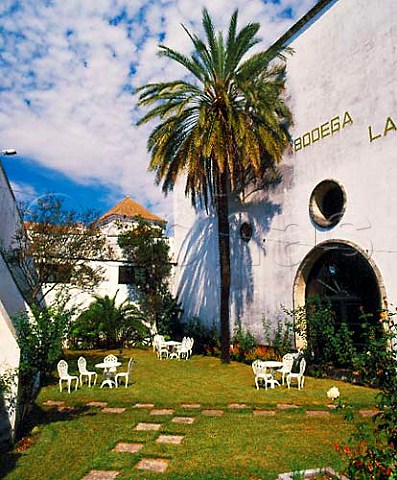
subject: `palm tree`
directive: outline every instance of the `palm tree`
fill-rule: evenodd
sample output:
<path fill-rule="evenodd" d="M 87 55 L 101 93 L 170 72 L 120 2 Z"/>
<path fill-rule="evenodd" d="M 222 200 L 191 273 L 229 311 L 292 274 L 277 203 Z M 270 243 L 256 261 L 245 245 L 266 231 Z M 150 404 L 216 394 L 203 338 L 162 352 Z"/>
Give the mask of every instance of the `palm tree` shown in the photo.
<path fill-rule="evenodd" d="M 71 335 L 75 342 L 82 341 L 89 345 L 99 347 L 105 343 L 106 348 L 121 348 L 126 341 L 141 340 L 149 335 L 149 330 L 144 324 L 144 318 L 138 307 L 136 306 L 127 299 L 118 305 L 116 301 L 117 291 L 114 297 L 94 295 L 95 300 L 89 305 L 87 310 L 83 311 L 73 324 Z"/>
<path fill-rule="evenodd" d="M 221 357 L 223 362 L 229 363 L 230 328 L 229 320 L 230 272 L 230 252 L 228 210 L 228 195 L 243 192 L 247 183 L 255 179 L 262 179 L 266 171 L 280 161 L 283 153 L 289 143 L 288 128 L 291 116 L 282 96 L 284 88 L 285 60 L 283 48 L 258 52 L 243 61 L 246 53 L 260 41 L 256 35 L 260 27 L 259 23 L 250 23 L 237 32 L 237 9 L 231 16 L 226 42 L 221 32 L 215 33 L 213 23 L 205 8 L 202 21 L 205 33 L 205 41 L 183 27 L 193 43 L 193 52 L 190 57 L 162 45 L 159 54 L 181 64 L 190 75 L 187 79 L 144 85 L 137 90 L 139 94 L 138 106 L 152 107 L 137 125 L 156 119 L 161 121 L 152 131 L 148 140 L 148 149 L 151 154 L 150 169 L 155 172 L 157 184 L 162 183 L 162 190 L 166 193 L 173 190 L 175 183 L 179 177 L 186 175 L 185 193 L 190 196 L 194 207 L 213 208 L 218 218 L 218 235 L 221 294 L 220 299 Z"/>

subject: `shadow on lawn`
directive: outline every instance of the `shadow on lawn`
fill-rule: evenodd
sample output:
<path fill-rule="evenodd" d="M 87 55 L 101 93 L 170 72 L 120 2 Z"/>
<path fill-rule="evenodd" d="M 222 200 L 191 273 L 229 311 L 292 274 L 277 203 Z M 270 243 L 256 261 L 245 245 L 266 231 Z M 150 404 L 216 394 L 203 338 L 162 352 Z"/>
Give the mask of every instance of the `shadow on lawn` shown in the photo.
<path fill-rule="evenodd" d="M 96 411 L 87 406 L 75 407 L 64 407 L 55 405 L 51 405 L 44 409 L 44 408 L 34 405 L 19 436 L 20 438 L 14 446 L 13 451 L 4 452 L 0 452 L 0 479 L 3 479 L 9 473 L 17 467 L 18 460 L 23 456 L 24 452 L 34 445 L 39 438 L 42 430 L 40 427 L 54 422 L 64 422 L 72 420 L 77 417 L 83 415 L 92 416 L 97 414 Z"/>

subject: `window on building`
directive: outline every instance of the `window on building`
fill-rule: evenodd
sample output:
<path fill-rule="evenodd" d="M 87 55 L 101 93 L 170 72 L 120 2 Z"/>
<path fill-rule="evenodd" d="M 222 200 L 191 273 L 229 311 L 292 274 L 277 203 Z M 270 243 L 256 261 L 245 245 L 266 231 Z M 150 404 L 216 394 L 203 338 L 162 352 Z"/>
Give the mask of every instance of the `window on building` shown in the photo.
<path fill-rule="evenodd" d="M 124 265 L 119 267 L 119 278 L 118 283 L 121 284 L 134 284 L 135 282 L 135 271 L 133 266 L 128 265 Z"/>
<path fill-rule="evenodd" d="M 309 207 L 310 216 L 315 224 L 324 228 L 330 228 L 339 223 L 344 213 L 346 206 L 346 194 L 342 186 L 334 180 L 324 180 L 317 185 L 313 191 L 310 198 Z"/>
<path fill-rule="evenodd" d="M 53 264 L 49 266 L 50 272 L 48 278 L 48 283 L 70 283 L 72 274 L 72 270 L 70 266 L 71 265 L 59 264 Z"/>

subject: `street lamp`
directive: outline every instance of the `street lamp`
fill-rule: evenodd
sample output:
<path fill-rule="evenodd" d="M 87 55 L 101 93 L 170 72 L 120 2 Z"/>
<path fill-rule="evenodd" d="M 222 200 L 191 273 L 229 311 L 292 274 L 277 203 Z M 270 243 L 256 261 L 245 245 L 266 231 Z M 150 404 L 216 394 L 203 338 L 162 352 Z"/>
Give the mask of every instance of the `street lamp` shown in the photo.
<path fill-rule="evenodd" d="M 17 151 L 14 149 L 3 149 L 5 150 L 1 150 L 1 155 L 8 156 L 9 156 L 17 154 Z"/>

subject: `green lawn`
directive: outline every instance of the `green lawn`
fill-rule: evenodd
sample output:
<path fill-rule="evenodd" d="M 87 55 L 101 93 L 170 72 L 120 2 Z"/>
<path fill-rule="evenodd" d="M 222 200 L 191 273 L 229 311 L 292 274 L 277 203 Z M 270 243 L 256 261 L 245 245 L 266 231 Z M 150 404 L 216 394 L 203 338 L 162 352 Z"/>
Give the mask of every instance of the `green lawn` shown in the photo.
<path fill-rule="evenodd" d="M 80 480 L 91 470 L 119 470 L 117 480 L 159 478 L 164 479 L 275 479 L 278 473 L 322 466 L 341 467 L 340 460 L 333 446 L 334 442 L 342 442 L 347 438 L 352 427 L 345 419 L 345 411 L 352 409 L 358 419 L 363 420 L 357 410 L 372 408 L 376 391 L 332 380 L 322 380 L 306 377 L 305 388 L 299 392 L 297 388 L 255 389 L 251 366 L 235 363 L 223 366 L 217 358 L 194 356 L 187 362 L 174 360 L 159 361 L 151 350 L 123 350 L 123 354 L 113 351 L 123 362 L 124 370 L 130 355 L 135 359 L 132 382 L 128 388 L 111 389 L 89 388 L 85 385 L 76 392 L 59 391 L 57 381 L 42 389 L 32 416 L 34 443 L 25 451 L 15 451 L 0 457 L 0 477 L 9 480 Z M 133 468 L 141 458 L 164 458 L 169 460 L 168 468 L 163 474 L 138 470 Z M 337 385 L 348 408 L 333 410 L 328 408 L 327 391 L 332 385 Z M 139 453 L 118 453 L 111 451 L 118 442 L 144 443 Z M 135 403 L 154 403 L 156 408 L 169 408 L 174 410 L 173 415 L 153 416 L 148 408 L 134 408 Z M 107 402 L 109 407 L 126 407 L 122 414 L 102 413 L 100 408 L 85 405 L 91 401 Z M 184 435 L 181 445 L 155 443 L 159 434 Z M 63 400 L 67 406 L 79 407 L 73 412 L 58 412 L 56 408 L 42 404 L 48 400 Z M 85 352 L 89 369 L 104 358 L 105 352 Z M 138 431 L 134 428 L 140 422 L 161 423 L 160 431 Z M 67 356 L 72 374 L 76 372 L 79 352 L 70 352 Z M 193 424 L 178 424 L 171 421 L 176 416 L 195 417 Z M 222 409 L 225 413 L 219 417 L 209 417 L 201 412 L 206 409 Z M 275 415 L 254 415 L 253 411 L 258 409 L 275 410 Z M 307 412 L 314 410 L 329 411 L 328 416 L 310 416 Z M 290 404 L 299 407 L 291 409 L 276 408 L 278 404 Z M 187 408 L 183 403 L 201 403 L 201 408 Z M 246 408 L 230 408 L 233 403 L 245 404 Z"/>

